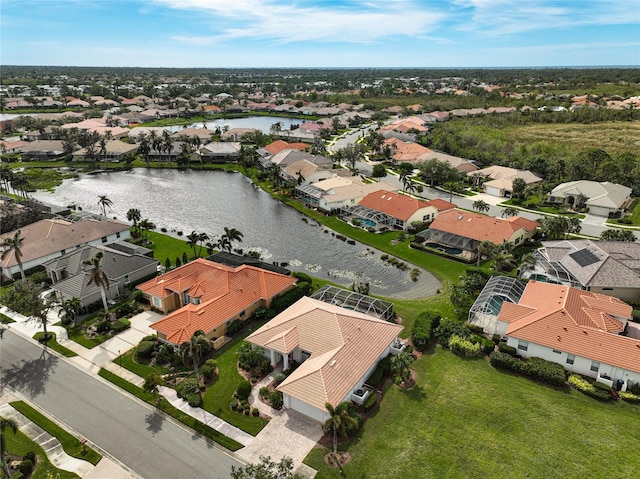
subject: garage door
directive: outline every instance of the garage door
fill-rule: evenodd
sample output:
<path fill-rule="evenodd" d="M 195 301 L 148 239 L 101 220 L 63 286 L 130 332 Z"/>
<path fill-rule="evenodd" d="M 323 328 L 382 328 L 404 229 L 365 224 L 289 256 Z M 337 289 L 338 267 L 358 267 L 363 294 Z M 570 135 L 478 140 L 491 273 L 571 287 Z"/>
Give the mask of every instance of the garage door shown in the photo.
<path fill-rule="evenodd" d="M 499 188 L 488 186 L 486 188 L 486 193 L 493 196 L 499 197 L 501 196 L 501 192 Z"/>

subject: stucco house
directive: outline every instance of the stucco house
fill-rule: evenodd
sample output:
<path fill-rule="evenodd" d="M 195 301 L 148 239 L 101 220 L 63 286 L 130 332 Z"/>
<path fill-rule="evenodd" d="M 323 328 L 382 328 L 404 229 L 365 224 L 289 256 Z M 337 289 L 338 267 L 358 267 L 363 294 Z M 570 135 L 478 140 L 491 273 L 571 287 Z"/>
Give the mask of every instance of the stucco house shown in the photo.
<path fill-rule="evenodd" d="M 476 260 L 477 248 L 481 242 L 487 240 L 499 245 L 505 242 L 510 242 L 517 246 L 522 244 L 526 240 L 534 236 L 539 225 L 537 222 L 518 216 L 511 217 L 507 219 L 493 217 L 458 209 L 451 209 L 437 215 L 427 230 L 422 231 L 416 235 L 416 241 L 425 242 L 441 247 L 451 254 L 455 254 L 468 261 Z"/>
<path fill-rule="evenodd" d="M 23 160 L 37 160 L 41 161 L 56 160 L 60 158 L 64 155 L 64 142 L 61 140 L 36 140 L 23 145 L 20 153 Z"/>
<path fill-rule="evenodd" d="M 543 180 L 529 170 L 520 170 L 508 167 L 494 165 L 480 170 L 467 172 L 467 176 L 472 179 L 479 178 L 484 178 L 482 185 L 484 192 L 490 195 L 500 197 L 511 197 L 513 190 L 513 180 L 517 178 L 523 179 L 528 187 L 529 186 Z"/>
<path fill-rule="evenodd" d="M 240 158 L 241 144 L 238 142 L 212 142 L 203 146 L 198 150 L 197 154 L 200 158 L 202 162 L 220 163 L 221 162 L 236 161 Z"/>
<path fill-rule="evenodd" d="M 159 339 L 178 345 L 188 341 L 196 331 L 202 330 L 208 339 L 216 339 L 225 335 L 227 326 L 233 321 L 248 319 L 259 307 L 269 307 L 274 298 L 293 288 L 296 283 L 296 278 L 248 265 L 232 267 L 204 259 L 200 258 L 137 286 L 149 300 L 152 306 L 167 315 L 150 326 L 156 330 Z"/>
<path fill-rule="evenodd" d="M 305 296 L 246 338 L 248 342 L 264 349 L 266 355 L 274 366 L 282 362 L 283 369 L 288 369 L 294 361 L 301 364 L 277 388 L 283 395 L 284 407 L 295 410 L 318 421 L 323 422 L 329 417 L 324 404 L 329 403 L 336 406 L 342 402 L 351 400 L 354 394 L 363 392 L 363 386 L 376 367 L 379 360 L 389 355 L 399 346 L 398 336 L 404 327 L 362 313 L 309 298 Z"/>
<path fill-rule="evenodd" d="M 351 207 L 346 211 L 346 215 L 357 217 L 365 226 L 376 228 L 385 226 L 407 230 L 415 222 L 432 222 L 438 214 L 444 211 L 455 208 L 455 204 L 439 199 L 427 201 L 414 198 L 410 196 L 384 190 L 378 190 L 369 194 L 359 201 L 358 205 Z"/>
<path fill-rule="evenodd" d="M 102 268 L 109 279 L 109 287 L 106 293 L 107 299 L 116 299 L 122 292 L 124 287 L 131 284 L 156 274 L 158 261 L 151 257 L 137 254 L 129 254 L 106 247 L 100 246 L 86 246 L 46 262 L 43 265 L 49 277 L 53 282 L 51 288 L 55 291 L 56 297 L 60 302 L 75 297 L 79 298 L 85 307 L 102 299 L 100 289 L 95 283 L 89 284 L 89 272 L 83 262 L 96 256 L 100 251 L 103 255 Z"/>
<path fill-rule="evenodd" d="M 543 241 L 542 247 L 533 252 L 537 260 L 535 267 L 525 275 L 539 278 L 541 274 L 550 281 L 567 285 L 594 292 L 610 295 L 626 301 L 640 301 L 640 244 L 633 242 L 578 240 Z"/>
<path fill-rule="evenodd" d="M 23 239 L 23 244 L 21 248 L 23 269 L 27 270 L 43 264 L 47 261 L 63 255 L 76 248 L 86 245 L 107 245 L 120 239 L 124 240 L 130 238 L 130 225 L 110 220 L 85 219 L 81 221 L 74 222 L 58 219 L 45 219 L 19 229 L 20 235 Z M 10 253 L 0 263 L 4 275 L 11 276 L 20 272 L 14 253 Z M 0 241 L 7 237 L 12 237 L 15 231 L 0 235 Z"/>
<path fill-rule="evenodd" d="M 363 198 L 371 192 L 380 190 L 395 191 L 399 189 L 392 185 L 384 183 L 366 183 L 359 177 L 344 177 L 337 176 L 320 181 L 311 185 L 300 185 L 295 187 L 293 191 L 293 196 L 311 207 L 314 207 L 326 212 L 330 212 L 341 211 L 351 206 L 355 205 Z"/>
<path fill-rule="evenodd" d="M 632 316 L 632 307 L 617 298 L 561 285 L 542 282 L 530 281 L 517 302 L 504 301 L 497 317 L 498 331 L 506 336 L 508 345 L 514 347 L 519 355 L 526 358 L 539 357 L 560 364 L 569 371 L 594 378 L 610 386 L 620 380 L 624 382 L 623 391 L 630 381 L 636 383 L 640 382 L 640 340 L 621 335 Z"/>
<path fill-rule="evenodd" d="M 565 204 L 578 207 L 585 206 L 589 209 L 590 214 L 601 216 L 607 216 L 615 214 L 624 210 L 631 200 L 630 196 L 633 189 L 628 187 L 614 183 L 606 182 L 600 182 L 585 180 L 580 180 L 561 184 L 555 187 L 548 195 L 548 201 L 552 203 Z"/>

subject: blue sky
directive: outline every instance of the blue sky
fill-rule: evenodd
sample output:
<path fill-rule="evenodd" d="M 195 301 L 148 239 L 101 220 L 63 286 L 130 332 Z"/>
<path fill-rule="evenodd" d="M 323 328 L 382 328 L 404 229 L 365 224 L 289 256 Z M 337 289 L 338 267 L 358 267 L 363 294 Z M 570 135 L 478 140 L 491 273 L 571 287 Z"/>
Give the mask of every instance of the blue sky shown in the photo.
<path fill-rule="evenodd" d="M 198 67 L 480 67 L 640 65 L 640 7 L 637 0 L 246 0 L 0 0 L 0 64 L 39 65 Z"/>

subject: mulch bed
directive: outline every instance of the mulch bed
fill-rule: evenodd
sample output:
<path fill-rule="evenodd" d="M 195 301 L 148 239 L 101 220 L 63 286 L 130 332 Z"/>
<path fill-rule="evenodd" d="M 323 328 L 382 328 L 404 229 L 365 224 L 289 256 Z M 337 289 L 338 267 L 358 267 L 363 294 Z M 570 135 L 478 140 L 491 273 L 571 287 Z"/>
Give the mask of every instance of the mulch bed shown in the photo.
<path fill-rule="evenodd" d="M 324 462 L 328 465 L 333 467 L 337 467 L 345 465 L 349 463 L 351 459 L 350 453 L 345 451 L 337 451 L 337 456 L 335 459 L 332 452 L 328 453 L 324 455 Z"/>

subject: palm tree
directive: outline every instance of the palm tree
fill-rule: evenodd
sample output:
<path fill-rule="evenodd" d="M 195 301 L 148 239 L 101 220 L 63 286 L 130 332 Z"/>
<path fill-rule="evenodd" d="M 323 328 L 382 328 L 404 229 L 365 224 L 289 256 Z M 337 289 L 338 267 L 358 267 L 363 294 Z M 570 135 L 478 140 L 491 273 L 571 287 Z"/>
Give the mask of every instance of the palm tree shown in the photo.
<path fill-rule="evenodd" d="M 63 318 L 61 318 L 64 324 L 69 324 L 75 322 L 76 317 L 80 314 L 83 308 L 82 301 L 78 298 L 73 296 L 73 298 L 62 301 L 60 308 L 60 313 L 63 313 Z"/>
<path fill-rule="evenodd" d="M 502 218 L 507 218 L 518 215 L 519 211 L 517 208 L 511 207 L 507 207 L 502 210 L 501 214 Z"/>
<path fill-rule="evenodd" d="M 514 268 L 516 264 L 516 260 L 512 254 L 506 250 L 499 248 L 495 254 L 493 258 L 494 262 L 494 267 L 496 271 L 508 271 Z"/>
<path fill-rule="evenodd" d="M 11 430 L 14 435 L 18 431 L 18 426 L 16 422 L 12 419 L 0 418 L 0 454 L 2 458 L 2 465 L 5 477 L 7 478 L 11 477 L 11 472 L 9 469 L 6 459 L 6 439 L 5 435 L 7 429 Z"/>
<path fill-rule="evenodd" d="M 521 277 L 524 272 L 532 268 L 536 265 L 537 261 L 536 257 L 532 253 L 528 253 L 522 256 L 520 260 L 520 264 L 519 277 Z"/>
<path fill-rule="evenodd" d="M 150 166 L 149 159 L 149 155 L 151 148 L 149 137 L 145 134 L 141 134 L 138 136 L 139 146 L 138 151 L 143 155 L 148 169 Z"/>
<path fill-rule="evenodd" d="M 197 382 L 200 384 L 200 377 L 198 369 L 202 356 L 208 352 L 210 348 L 210 342 L 206 337 L 204 331 L 197 329 L 188 341 L 180 345 L 180 354 L 185 365 L 190 362 L 192 362 Z"/>
<path fill-rule="evenodd" d="M 26 282 L 26 278 L 22 262 L 22 253 L 21 249 L 23 244 L 24 239 L 21 235 L 21 230 L 17 230 L 12 237 L 5 237 L 0 246 L 2 248 L 2 252 L 0 260 L 4 260 L 8 256 L 13 253 L 21 275 L 22 280 Z"/>
<path fill-rule="evenodd" d="M 399 354 L 392 356 L 390 360 L 390 364 L 391 370 L 394 375 L 399 377 L 403 380 L 408 380 L 411 376 L 411 372 L 410 367 L 414 360 L 412 354 L 406 351 L 404 351 Z"/>
<path fill-rule="evenodd" d="M 197 240 L 199 244 L 198 253 L 198 257 L 202 256 L 201 255 L 202 248 L 204 243 L 210 239 L 208 235 L 204 232 L 199 234 Z"/>
<path fill-rule="evenodd" d="M 145 242 L 148 242 L 148 232 L 156 228 L 156 226 L 153 222 L 148 219 L 144 218 L 146 219 L 141 220 L 138 224 L 139 229 L 143 232 L 143 235 Z M 144 234 L 146 231 L 146 235 Z"/>
<path fill-rule="evenodd" d="M 100 251 L 92 258 L 83 261 L 83 265 L 90 266 L 89 275 L 89 279 L 87 286 L 94 283 L 99 287 L 105 313 L 108 317 L 109 312 L 106 295 L 106 291 L 109 287 L 109 279 L 106 273 L 102 268 L 102 263 L 103 253 Z"/>
<path fill-rule="evenodd" d="M 480 213 L 485 213 L 489 211 L 490 207 L 490 205 L 486 202 L 485 201 L 480 199 L 473 202 L 472 207 L 472 208 Z"/>
<path fill-rule="evenodd" d="M 488 240 L 484 240 L 478 245 L 477 252 L 477 268 L 479 269 L 481 260 L 483 256 L 486 257 L 492 256 L 493 252 L 496 248 L 496 245 L 492 242 Z"/>
<path fill-rule="evenodd" d="M 112 209 L 113 203 L 106 195 L 99 195 L 99 199 L 98 204 L 102 210 L 102 214 L 106 217 L 106 210 L 107 208 Z"/>
<path fill-rule="evenodd" d="M 194 230 L 188 235 L 186 237 L 188 241 L 186 242 L 187 246 L 191 247 L 193 251 L 194 255 L 195 258 L 196 254 L 196 249 L 195 249 L 198 242 L 199 236 L 199 234 Z"/>
<path fill-rule="evenodd" d="M 233 248 L 233 243 L 236 242 L 242 243 L 243 233 L 236 229 L 232 228 L 224 227 L 225 232 L 222 236 L 220 240 L 220 248 L 225 249 L 230 253 Z"/>
<path fill-rule="evenodd" d="M 140 210 L 135 208 L 132 208 L 127 211 L 126 216 L 128 221 L 132 221 L 133 223 L 133 227 L 134 229 L 138 229 L 138 223 L 141 219 L 141 215 Z"/>
<path fill-rule="evenodd" d="M 337 454 L 337 437 L 339 433 L 346 437 L 347 433 L 347 425 L 350 425 L 356 429 L 360 426 L 359 425 L 356 419 L 350 416 L 348 409 L 349 403 L 345 402 L 338 404 L 335 408 L 328 402 L 324 405 L 329 415 L 329 419 L 326 420 L 323 426 L 323 431 L 333 433 L 333 454 L 334 460 L 336 460 Z"/>

